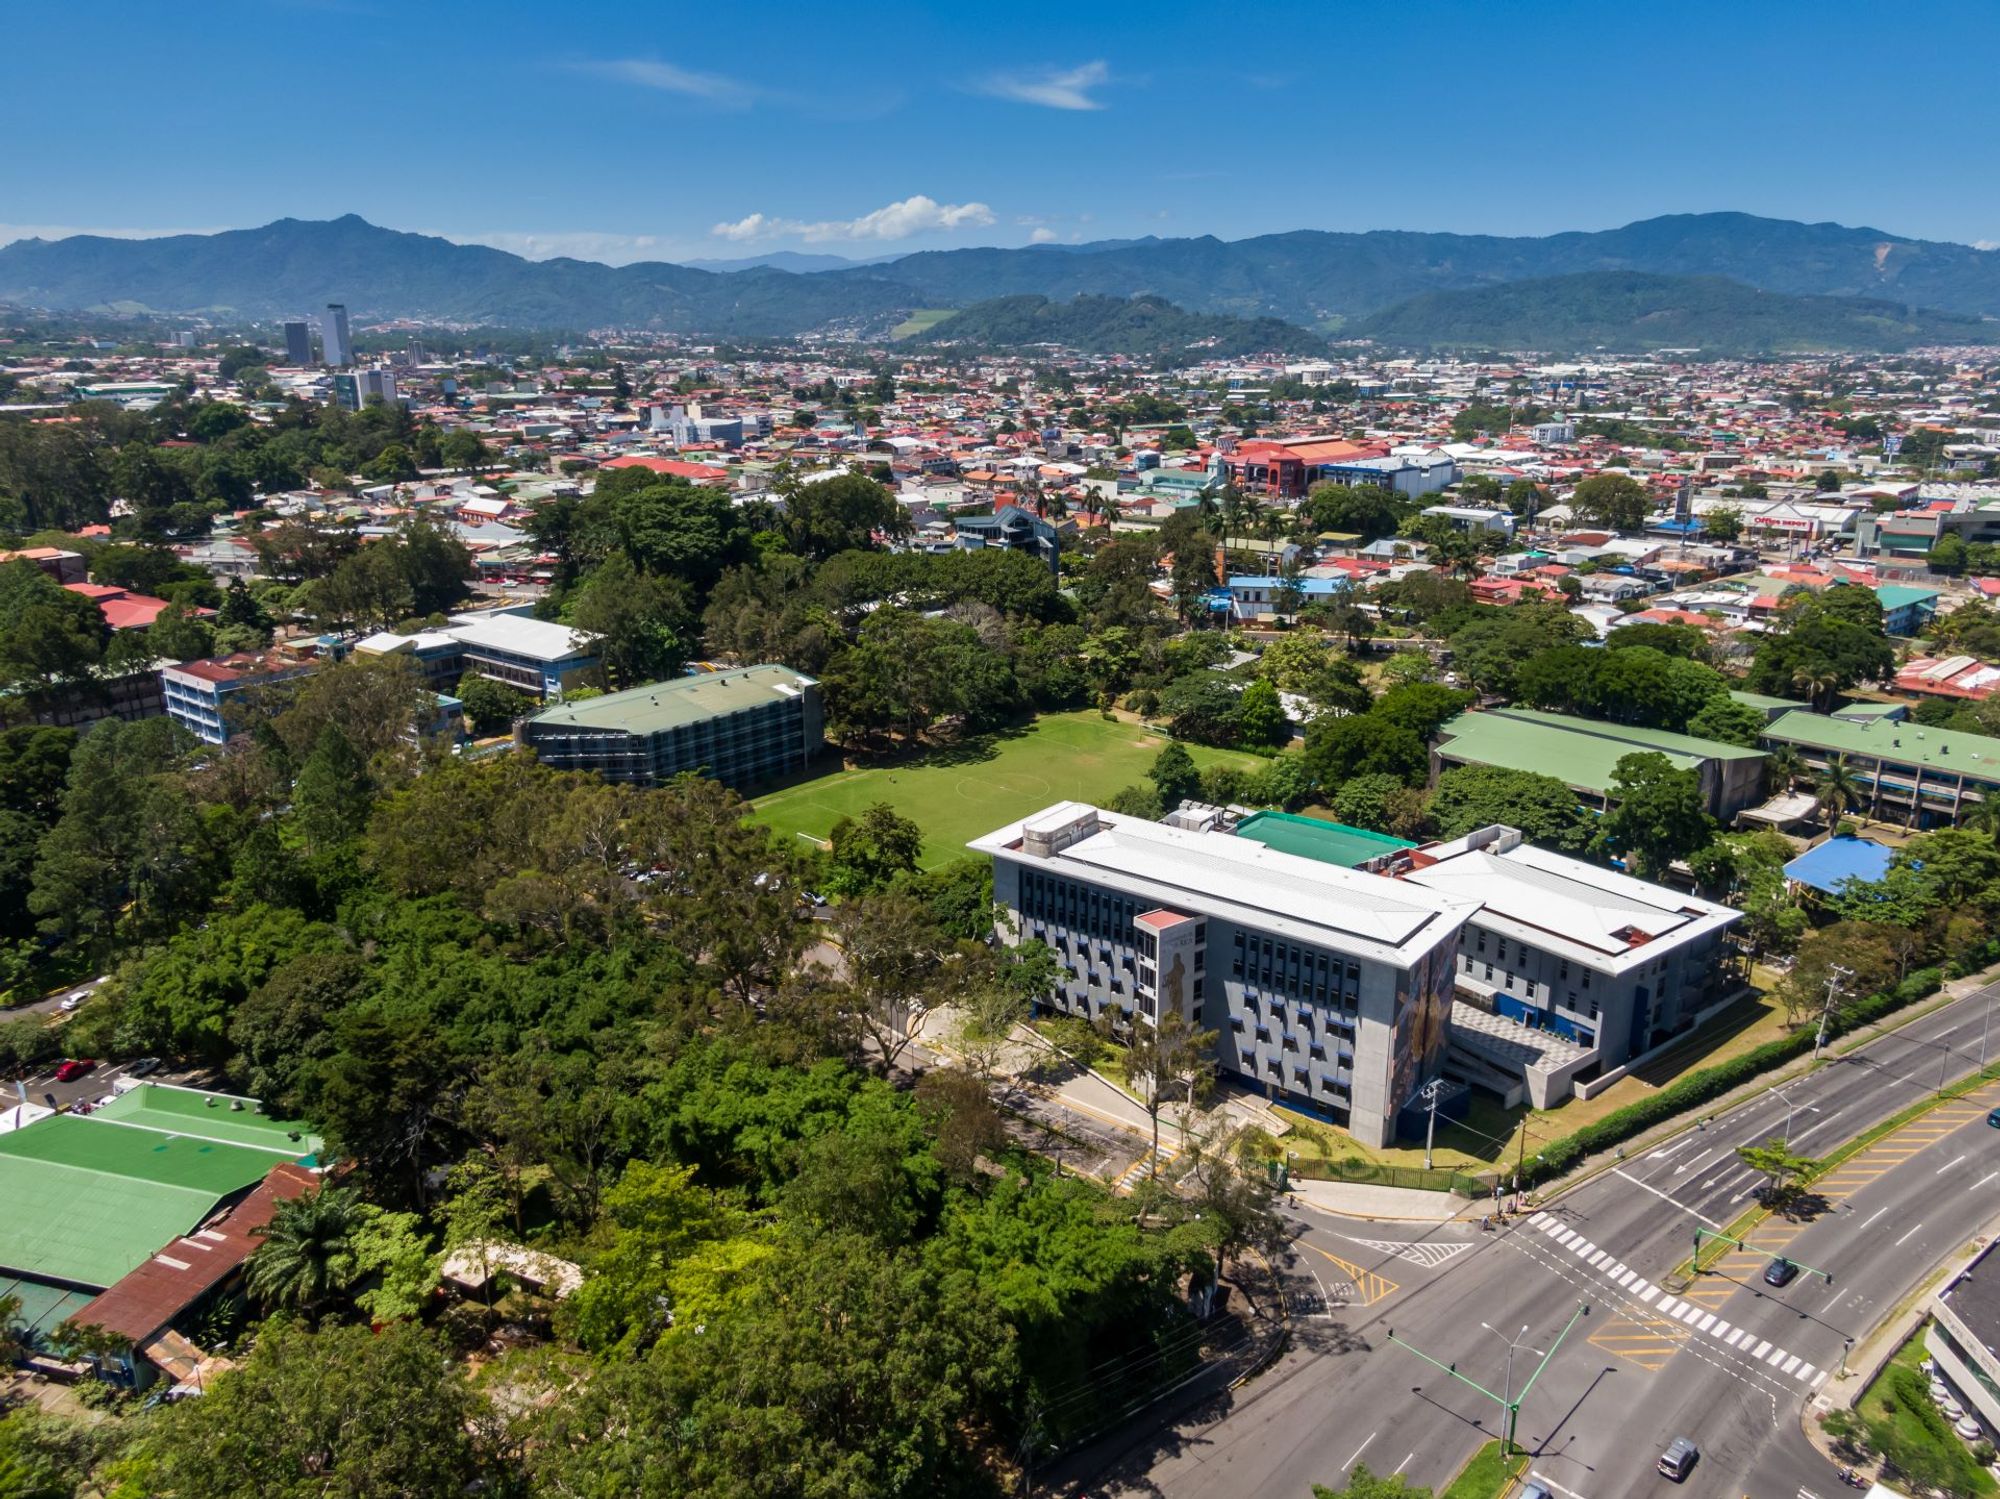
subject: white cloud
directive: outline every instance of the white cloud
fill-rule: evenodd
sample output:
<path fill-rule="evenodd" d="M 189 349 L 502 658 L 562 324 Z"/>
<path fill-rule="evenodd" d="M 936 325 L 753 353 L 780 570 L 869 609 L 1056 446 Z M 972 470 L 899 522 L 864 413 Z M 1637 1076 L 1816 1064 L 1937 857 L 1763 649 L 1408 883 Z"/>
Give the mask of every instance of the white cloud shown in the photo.
<path fill-rule="evenodd" d="M 1031 244 L 1043 244 L 1057 241 L 1061 237 L 1055 230 L 1046 226 L 1042 226 L 1034 229 L 1029 237 Z"/>
<path fill-rule="evenodd" d="M 743 107 L 755 100 L 758 92 L 753 86 L 729 77 L 697 71 L 655 59 L 630 58 L 589 62 L 576 65 L 581 70 L 616 80 L 725 107 Z"/>
<path fill-rule="evenodd" d="M 2000 240 L 1986 239 L 1980 239 L 1972 242 L 1972 248 L 1984 251 L 1991 251 L 2000 248 Z"/>
<path fill-rule="evenodd" d="M 975 91 L 1018 102 L 1062 110 L 1092 111 L 1106 108 L 1088 91 L 1109 81 L 1108 65 L 1101 61 L 1091 61 L 1072 68 L 990 75 L 974 84 Z"/>
<path fill-rule="evenodd" d="M 805 221 L 754 213 L 736 221 L 715 224 L 710 234 L 734 244 L 793 237 L 807 243 L 902 240 L 913 235 L 989 226 L 996 220 L 986 203 L 942 204 L 921 193 L 850 220 Z"/>

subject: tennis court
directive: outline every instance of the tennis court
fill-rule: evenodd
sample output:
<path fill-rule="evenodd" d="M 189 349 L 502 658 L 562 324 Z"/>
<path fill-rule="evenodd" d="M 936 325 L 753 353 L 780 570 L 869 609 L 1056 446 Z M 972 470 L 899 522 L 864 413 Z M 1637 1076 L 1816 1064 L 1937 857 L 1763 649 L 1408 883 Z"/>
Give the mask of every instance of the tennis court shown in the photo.
<path fill-rule="evenodd" d="M 95 1289 L 107 1287 L 212 1214 L 222 1202 L 261 1181 L 276 1163 L 305 1155 L 317 1145 L 308 1137 L 290 1141 L 291 1124 L 229 1109 L 227 1098 L 211 1109 L 202 1093 L 144 1084 L 88 1115 L 58 1114 L 0 1136 L 0 1271 Z"/>
<path fill-rule="evenodd" d="M 269 1118 L 255 1111 L 254 1101 L 171 1086 L 145 1084 L 122 1093 L 96 1109 L 92 1118 L 273 1152 L 289 1160 L 317 1150 L 320 1143 L 296 1123 Z M 242 1102 L 243 1109 L 232 1110 L 231 1102 Z"/>

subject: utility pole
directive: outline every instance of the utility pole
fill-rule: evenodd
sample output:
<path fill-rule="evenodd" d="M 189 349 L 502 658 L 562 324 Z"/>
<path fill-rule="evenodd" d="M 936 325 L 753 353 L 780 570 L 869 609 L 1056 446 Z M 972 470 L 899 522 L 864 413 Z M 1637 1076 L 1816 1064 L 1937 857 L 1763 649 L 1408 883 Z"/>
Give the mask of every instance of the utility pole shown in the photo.
<path fill-rule="evenodd" d="M 1481 1322 L 1482 1328 L 1506 1340 L 1508 1350 L 1503 1383 L 1503 1406 L 1505 1417 L 1502 1445 L 1502 1458 L 1512 1454 L 1518 1405 L 1512 1398 L 1512 1366 L 1515 1351 L 1527 1334 L 1528 1328 L 1525 1324 L 1513 1339 L 1508 1339 L 1489 1323 Z M 1531 1348 L 1530 1351 L 1547 1358 L 1545 1354 Z"/>
<path fill-rule="evenodd" d="M 1422 1360 L 1500 1405 L 1503 1421 L 1503 1454 L 1513 1451 L 1519 1407 L 1531 1392 L 1543 1371 L 1567 1338 L 1578 1319 L 1589 1314 L 1589 1303 L 1579 1301 L 1577 1308 L 1547 1353 L 1531 1349 L 1542 1358 L 1517 1396 L 1512 1391 L 1512 1359 L 1515 1348 L 1520 1346 L 1528 1330 L 1525 1325 L 1516 1337 L 1508 1342 L 1509 1351 L 1504 1392 L 1497 1394 L 1459 1371 L 1454 1363 L 1444 1363 L 1396 1336 L 1391 1328 L 1386 1331 L 1386 1340 L 1414 1354 Z M 1504 1337 L 1488 1324 L 1482 1323 L 1482 1327 Z"/>
<path fill-rule="evenodd" d="M 1824 1002 L 1813 1053 L 1815 1061 L 1819 1058 L 1824 1045 L 1832 1005 L 1836 994 L 1844 988 L 1846 980 L 1852 976 L 1852 970 L 1840 965 L 1833 965 L 1830 969 L 1827 988 L 1827 996 Z"/>
<path fill-rule="evenodd" d="M 1443 1079 L 1431 1079 L 1420 1091 L 1428 1106 L 1425 1158 L 1425 1170 L 1433 1169 L 1433 1142 L 1438 1101 L 1444 1086 Z"/>

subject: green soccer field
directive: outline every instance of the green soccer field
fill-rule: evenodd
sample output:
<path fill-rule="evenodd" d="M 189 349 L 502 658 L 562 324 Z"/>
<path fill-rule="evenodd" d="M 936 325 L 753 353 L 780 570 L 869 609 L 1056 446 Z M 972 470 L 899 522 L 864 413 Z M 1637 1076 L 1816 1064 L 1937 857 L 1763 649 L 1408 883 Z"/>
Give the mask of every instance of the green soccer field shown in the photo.
<path fill-rule="evenodd" d="M 1027 727 L 981 738 L 893 766 L 836 771 L 753 798 L 754 816 L 780 832 L 821 841 L 840 816 L 857 816 L 876 802 L 885 802 L 925 830 L 924 864 L 935 865 L 966 856 L 966 842 L 1059 800 L 1101 803 L 1123 788 L 1140 782 L 1166 740 L 1131 723 L 1104 720 L 1094 709 L 1046 715 Z M 1253 755 L 1189 745 L 1196 766 L 1223 763 L 1250 770 L 1261 762 Z"/>

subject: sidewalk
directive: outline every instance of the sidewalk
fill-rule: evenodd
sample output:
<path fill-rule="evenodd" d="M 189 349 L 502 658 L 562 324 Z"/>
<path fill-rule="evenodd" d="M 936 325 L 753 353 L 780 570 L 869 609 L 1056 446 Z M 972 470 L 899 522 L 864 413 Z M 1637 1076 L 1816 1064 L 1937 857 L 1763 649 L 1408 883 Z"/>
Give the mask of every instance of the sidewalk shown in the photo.
<path fill-rule="evenodd" d="M 1475 1219 L 1493 1210 L 1491 1200 L 1473 1201 L 1446 1192 L 1359 1183 L 1292 1178 L 1292 1192 L 1299 1205 L 1336 1216 L 1387 1221 L 1439 1223 L 1462 1219 Z"/>

